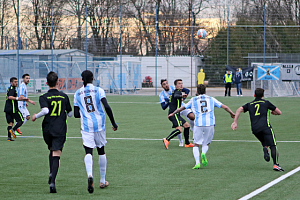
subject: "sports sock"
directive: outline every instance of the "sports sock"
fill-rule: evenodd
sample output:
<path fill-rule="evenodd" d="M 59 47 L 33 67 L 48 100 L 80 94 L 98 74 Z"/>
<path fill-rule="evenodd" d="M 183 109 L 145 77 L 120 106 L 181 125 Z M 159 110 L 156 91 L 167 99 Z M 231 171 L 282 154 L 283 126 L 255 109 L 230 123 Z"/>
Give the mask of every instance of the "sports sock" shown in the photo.
<path fill-rule="evenodd" d="M 8 131 L 13 128 L 11 127 L 13 126 L 8 126 L 7 128 L 8 134 L 8 138 L 11 138 L 11 133 Z"/>
<path fill-rule="evenodd" d="M 99 155 L 99 160 L 100 176 L 100 183 L 104 183 L 105 185 L 105 179 L 106 173 L 107 163 L 106 154 L 102 155 Z"/>
<path fill-rule="evenodd" d="M 194 125 L 194 121 L 192 120 L 190 120 L 190 130 L 193 131 Z"/>
<path fill-rule="evenodd" d="M 23 125 L 28 121 L 26 117 L 25 117 L 22 125 Z"/>
<path fill-rule="evenodd" d="M 190 144 L 189 139 L 189 132 L 190 128 L 188 127 L 189 128 L 184 128 L 184 134 L 185 140 L 185 144 L 188 144 L 186 145 Z"/>
<path fill-rule="evenodd" d="M 176 129 L 174 131 L 173 130 L 169 136 L 168 135 L 166 139 L 169 141 L 173 138 L 179 134 L 180 134 L 180 130 Z"/>
<path fill-rule="evenodd" d="M 209 146 L 207 145 L 202 145 L 202 153 L 206 154 L 209 148 Z"/>
<path fill-rule="evenodd" d="M 277 164 L 277 159 L 276 158 L 277 154 L 277 150 L 276 146 L 270 146 L 271 152 L 271 156 L 273 160 L 273 163 L 276 164 Z"/>
<path fill-rule="evenodd" d="M 55 184 L 56 175 L 57 175 L 59 167 L 59 163 L 60 157 L 58 156 L 54 156 L 52 157 L 53 159 L 52 174 L 52 176 L 51 183 Z"/>
<path fill-rule="evenodd" d="M 13 126 L 13 131 L 16 131 L 20 126 L 21 128 L 21 126 L 23 123 L 23 121 L 18 121 L 14 127 Z"/>
<path fill-rule="evenodd" d="M 199 147 L 198 146 L 194 146 L 193 149 L 193 153 L 196 163 L 196 165 L 200 163 L 200 156 Z"/>
<path fill-rule="evenodd" d="M 92 155 L 90 154 L 86 154 L 84 158 L 84 162 L 86 167 L 87 176 L 89 177 L 93 177 L 93 168 L 92 170 L 93 162 Z"/>
<path fill-rule="evenodd" d="M 52 155 L 53 151 L 50 150 L 49 157 L 49 161 L 50 175 L 52 172 L 53 162 L 53 158 Z"/>
<path fill-rule="evenodd" d="M 182 135 L 181 133 L 177 135 L 177 136 L 179 140 L 179 142 L 183 142 Z"/>

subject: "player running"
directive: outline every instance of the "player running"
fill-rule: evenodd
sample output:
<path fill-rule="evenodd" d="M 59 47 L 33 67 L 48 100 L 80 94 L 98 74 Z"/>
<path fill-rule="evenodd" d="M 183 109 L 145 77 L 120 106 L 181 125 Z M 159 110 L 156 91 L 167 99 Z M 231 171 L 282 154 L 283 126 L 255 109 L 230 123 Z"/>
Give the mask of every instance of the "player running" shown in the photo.
<path fill-rule="evenodd" d="M 20 85 L 18 89 L 17 95 L 20 99 L 20 97 L 24 97 L 28 99 L 27 101 L 19 101 L 18 104 L 19 111 L 21 112 L 24 120 L 22 125 L 23 125 L 27 122 L 26 121 L 30 119 L 30 114 L 27 108 L 28 104 L 27 102 L 32 103 L 30 104 L 35 105 L 35 102 L 29 99 L 28 96 L 27 86 L 30 80 L 30 78 L 29 74 L 24 74 L 22 77 L 23 81 L 21 85 Z M 17 129 L 18 134 L 20 135 L 23 133 L 19 130 L 21 129 Z"/>
<path fill-rule="evenodd" d="M 75 118 L 81 118 L 81 132 L 82 136 L 83 144 L 86 154 L 84 160 L 85 165 L 88 178 L 88 192 L 92 194 L 94 190 L 93 181 L 93 149 L 96 148 L 99 156 L 100 180 L 100 188 L 104 188 L 108 186 L 109 182 L 105 178 L 106 174 L 107 162 L 106 155 L 104 149 L 105 144 L 107 143 L 106 139 L 105 120 L 105 115 L 104 108 L 110 120 L 112 125 L 112 129 L 116 131 L 118 127 L 114 119 L 112 111 L 106 100 L 106 95 L 103 89 L 92 84 L 93 80 L 93 74 L 90 70 L 86 70 L 81 73 L 84 86 L 77 90 L 74 96 L 74 114 Z M 102 103 L 104 107 L 103 110 Z"/>
<path fill-rule="evenodd" d="M 209 144 L 210 144 L 213 138 L 214 134 L 215 119 L 214 112 L 214 107 L 222 108 L 230 114 L 233 119 L 235 114 L 231 111 L 229 107 L 223 104 L 217 100 L 213 97 L 206 95 L 206 86 L 200 83 L 197 87 L 197 92 L 198 96 L 194 97 L 185 105 L 174 111 L 173 113 L 169 114 L 169 119 L 175 115 L 183 110 L 187 109 L 191 109 L 195 114 L 195 124 L 193 134 L 193 143 L 194 141 L 193 153 L 196 163 L 193 169 L 200 169 L 200 160 L 199 145 L 202 145 L 202 154 L 201 152 L 202 164 L 203 166 L 207 166 L 207 161 L 206 154 L 209 148 Z"/>
<path fill-rule="evenodd" d="M 159 97 L 162 109 L 164 110 L 169 107 L 169 98 L 173 91 L 177 89 L 173 86 L 169 86 L 167 79 L 161 79 L 161 85 L 164 90 L 160 93 Z M 189 119 L 194 119 L 194 116 L 191 110 L 190 109 L 186 109 L 180 113 L 181 116 L 185 116 L 190 122 L 190 127 L 193 132 L 194 121 Z M 185 147 L 189 147 L 191 146 L 189 140 L 189 134 L 188 132 L 186 136 L 185 134 Z M 177 136 L 179 140 L 179 146 L 182 147 L 183 147 L 183 142 L 182 135 L 181 133 L 177 135 Z M 190 91 L 189 89 L 183 87 L 182 90 L 182 92 L 186 94 L 187 97 Z M 184 105 L 183 101 L 182 103 L 182 105 Z"/>
<path fill-rule="evenodd" d="M 72 110 L 68 96 L 62 92 L 57 90 L 58 80 L 58 75 L 52 71 L 47 74 L 47 84 L 49 88 L 48 92 L 40 96 L 39 99 L 41 110 L 38 114 L 34 114 L 32 118 L 33 123 L 39 117 L 45 116 L 42 123 L 43 138 L 48 147 L 50 151 L 49 156 L 49 162 L 50 172 L 48 182 L 50 185 L 50 193 L 57 193 L 55 183 L 56 176 L 58 172 L 59 166 L 59 162 L 63 147 L 66 140 L 67 127 L 66 118 L 72 116 Z"/>
<path fill-rule="evenodd" d="M 236 114 L 234 121 L 231 125 L 232 130 L 237 130 L 237 123 L 240 113 L 249 111 L 249 113 L 251 124 L 252 132 L 255 136 L 261 143 L 263 148 L 264 155 L 264 159 L 268 162 L 270 162 L 269 147 L 271 151 L 271 156 L 273 160 L 273 170 L 278 171 L 284 171 L 277 162 L 278 158 L 275 136 L 271 125 L 269 121 L 269 109 L 272 115 L 281 115 L 281 111 L 269 101 L 263 99 L 264 95 L 264 89 L 260 88 L 256 88 L 254 97 L 256 98 L 253 101 L 246 104 L 237 109 Z"/>

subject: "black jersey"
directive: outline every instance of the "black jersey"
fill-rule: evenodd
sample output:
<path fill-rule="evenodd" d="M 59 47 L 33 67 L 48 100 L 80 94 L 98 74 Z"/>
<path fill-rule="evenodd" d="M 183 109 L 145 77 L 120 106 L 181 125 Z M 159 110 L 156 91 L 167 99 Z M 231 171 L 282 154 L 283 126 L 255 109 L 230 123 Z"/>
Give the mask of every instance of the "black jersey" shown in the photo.
<path fill-rule="evenodd" d="M 49 133 L 54 136 L 64 136 L 66 135 L 67 127 L 66 122 L 67 112 L 68 114 L 72 110 L 68 96 L 64 93 L 60 92 L 56 89 L 50 89 L 48 92 L 40 96 L 39 99 L 40 107 L 43 108 L 47 107 L 49 109 L 49 113 L 45 116 L 42 124 L 42 128 L 44 133 Z"/>
<path fill-rule="evenodd" d="M 182 101 L 182 92 L 179 90 L 177 89 L 173 91 L 169 98 L 169 114 L 174 112 L 177 109 L 181 107 Z"/>
<path fill-rule="evenodd" d="M 17 97 L 17 94 L 16 87 L 12 86 L 10 86 L 7 91 L 6 100 L 4 111 L 5 112 L 16 113 L 18 110 L 18 102 L 15 100 L 11 100 L 7 98 L 10 96 Z"/>
<path fill-rule="evenodd" d="M 252 131 L 254 133 L 256 133 L 265 129 L 269 127 L 270 129 L 271 127 L 271 126 L 269 122 L 269 110 L 270 110 L 274 111 L 276 108 L 272 103 L 266 100 L 256 98 L 255 100 L 246 104 L 242 106 L 245 112 L 249 111 L 250 118 Z"/>

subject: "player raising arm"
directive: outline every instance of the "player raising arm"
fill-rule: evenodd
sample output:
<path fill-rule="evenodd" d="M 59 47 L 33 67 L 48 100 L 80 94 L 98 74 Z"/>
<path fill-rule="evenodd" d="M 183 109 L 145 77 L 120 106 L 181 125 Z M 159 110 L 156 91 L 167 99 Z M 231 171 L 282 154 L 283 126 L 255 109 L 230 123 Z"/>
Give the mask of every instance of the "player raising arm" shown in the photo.
<path fill-rule="evenodd" d="M 57 90 L 58 80 L 58 75 L 52 71 L 47 74 L 47 84 L 49 88 L 48 92 L 40 96 L 39 99 L 41 110 L 38 114 L 34 114 L 32 118 L 33 123 L 37 118 L 44 116 L 42 124 L 43 137 L 45 142 L 50 150 L 49 157 L 49 162 L 50 172 L 48 182 L 50 185 L 50 193 L 56 193 L 55 181 L 59 166 L 59 162 L 63 147 L 66 140 L 67 127 L 66 118 L 72 116 L 72 110 L 68 96 L 62 92 Z"/>
<path fill-rule="evenodd" d="M 249 112 L 251 124 L 252 132 L 255 136 L 261 143 L 263 148 L 264 155 L 264 159 L 268 162 L 270 161 L 269 148 L 271 149 L 271 156 L 273 160 L 273 170 L 278 171 L 284 171 L 277 162 L 278 157 L 275 136 L 271 125 L 269 122 L 269 110 L 271 110 L 271 114 L 276 115 L 281 115 L 281 111 L 270 102 L 263 99 L 264 95 L 264 90 L 261 88 L 257 88 L 255 91 L 255 100 L 246 104 L 241 107 L 237 108 L 236 115 L 234 121 L 231 125 L 232 130 L 237 130 L 237 123 L 241 112 Z"/>
<path fill-rule="evenodd" d="M 104 108 L 111 122 L 113 131 L 116 131 L 118 127 L 114 119 L 112 111 L 106 100 L 106 95 L 103 89 L 99 87 L 96 87 L 92 84 L 93 80 L 93 74 L 90 70 L 86 70 L 81 73 L 84 86 L 77 90 L 74 96 L 74 116 L 81 119 L 81 132 L 82 136 L 83 144 L 86 154 L 84 160 L 85 165 L 88 178 L 88 192 L 92 194 L 94 190 L 93 181 L 93 159 L 92 157 L 93 153 L 93 149 L 96 148 L 99 156 L 100 180 L 100 188 L 105 188 L 110 184 L 105 180 L 107 164 L 106 153 L 105 155 L 104 147 L 107 142 L 106 140 L 105 121 L 105 115 Z M 102 103 L 104 107 L 103 110 Z"/>

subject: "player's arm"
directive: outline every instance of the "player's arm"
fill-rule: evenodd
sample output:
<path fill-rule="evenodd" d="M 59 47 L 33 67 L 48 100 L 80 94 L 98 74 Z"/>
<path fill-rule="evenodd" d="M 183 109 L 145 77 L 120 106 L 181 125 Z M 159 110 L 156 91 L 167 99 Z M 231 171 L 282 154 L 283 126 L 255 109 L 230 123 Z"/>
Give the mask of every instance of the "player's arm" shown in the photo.
<path fill-rule="evenodd" d="M 67 98 L 66 105 L 66 109 L 67 115 L 68 117 L 72 117 L 73 114 L 72 109 L 69 98 L 66 94 L 66 100 Z"/>
<path fill-rule="evenodd" d="M 271 114 L 274 115 L 281 115 L 281 111 L 277 108 L 273 111 L 271 111 Z"/>
<path fill-rule="evenodd" d="M 164 102 L 161 102 L 161 106 L 164 111 L 167 107 L 168 109 L 169 104 L 169 100 L 167 99 L 166 98 Z"/>
<path fill-rule="evenodd" d="M 221 108 L 222 108 L 226 111 L 231 115 L 231 118 L 235 118 L 235 114 L 233 113 L 229 107 L 223 104 L 222 104 Z"/>
<path fill-rule="evenodd" d="M 182 91 L 183 92 L 188 96 L 188 95 L 190 91 L 189 89 L 185 88 L 183 88 Z M 184 99 L 185 99 L 185 98 L 184 97 Z"/>
<path fill-rule="evenodd" d="M 101 101 L 108 116 L 112 124 L 114 132 L 115 131 L 116 131 L 118 127 L 116 123 L 115 122 L 113 114 L 111 109 L 105 97 L 101 99 Z"/>
<path fill-rule="evenodd" d="M 24 100 L 25 101 L 30 103 L 34 105 L 35 105 L 35 102 L 29 99 L 30 98 L 25 98 L 24 95 L 20 95 L 19 98 L 22 97 Z"/>
<path fill-rule="evenodd" d="M 174 93 L 174 98 L 176 99 L 185 98 L 188 96 L 186 94 L 182 95 L 182 93 L 178 91 Z"/>
<path fill-rule="evenodd" d="M 167 116 L 169 117 L 173 116 L 178 113 L 179 113 L 187 108 L 184 107 L 186 106 L 181 106 L 181 107 L 177 109 L 172 113 Z"/>
<path fill-rule="evenodd" d="M 239 107 L 236 112 L 235 115 L 234 121 L 231 125 L 232 130 L 236 130 L 237 128 L 237 123 L 239 116 L 241 112 L 245 112 L 244 111 L 243 107 Z"/>
<path fill-rule="evenodd" d="M 33 122 L 37 119 L 48 114 L 49 112 L 49 110 L 47 102 L 43 96 L 40 96 L 39 98 L 40 108 L 41 106 L 41 111 L 38 113 L 33 114 L 32 120 Z"/>
<path fill-rule="evenodd" d="M 25 96 L 21 97 L 14 97 L 15 91 L 16 90 L 10 89 L 7 95 L 9 100 L 13 100 L 18 101 L 26 100 L 27 99 L 23 97 Z"/>
<path fill-rule="evenodd" d="M 74 106 L 74 117 L 76 118 L 80 118 L 81 117 L 80 114 L 80 108 L 78 106 Z"/>

